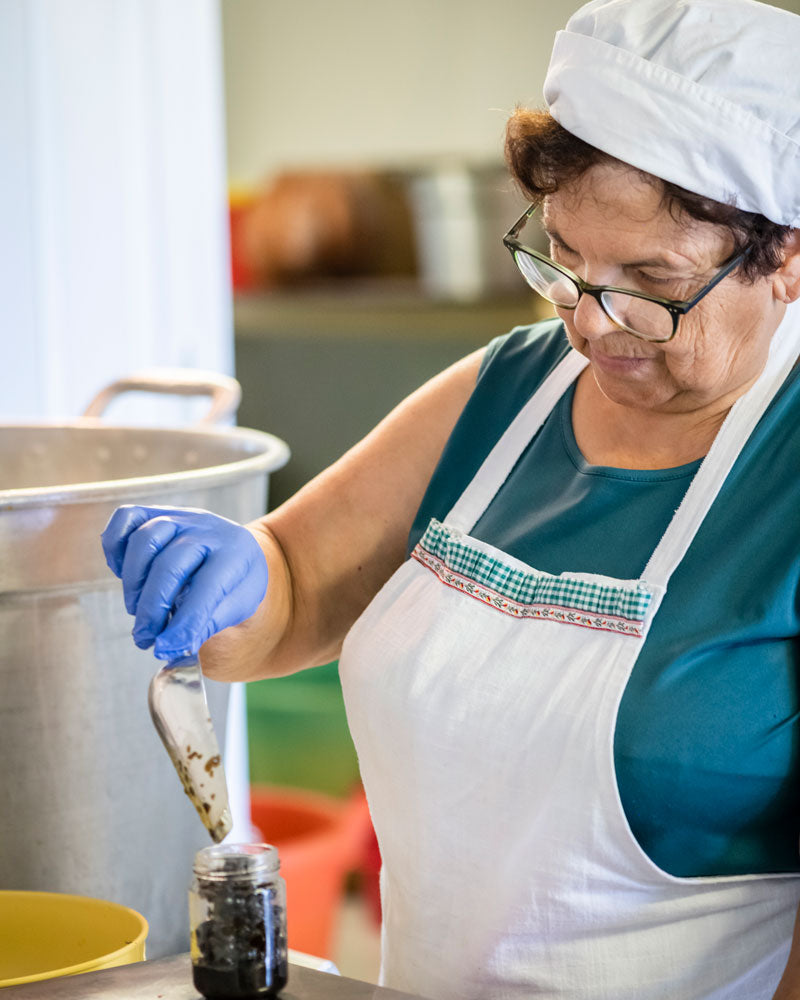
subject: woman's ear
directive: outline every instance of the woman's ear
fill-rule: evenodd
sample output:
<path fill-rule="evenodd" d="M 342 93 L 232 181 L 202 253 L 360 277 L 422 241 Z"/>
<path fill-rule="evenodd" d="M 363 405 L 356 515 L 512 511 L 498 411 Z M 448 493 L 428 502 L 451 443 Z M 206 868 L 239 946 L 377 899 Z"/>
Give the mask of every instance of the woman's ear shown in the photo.
<path fill-rule="evenodd" d="M 782 248 L 783 264 L 772 276 L 773 282 L 773 293 L 775 298 L 788 304 L 800 299 L 800 229 L 794 228 Z"/>

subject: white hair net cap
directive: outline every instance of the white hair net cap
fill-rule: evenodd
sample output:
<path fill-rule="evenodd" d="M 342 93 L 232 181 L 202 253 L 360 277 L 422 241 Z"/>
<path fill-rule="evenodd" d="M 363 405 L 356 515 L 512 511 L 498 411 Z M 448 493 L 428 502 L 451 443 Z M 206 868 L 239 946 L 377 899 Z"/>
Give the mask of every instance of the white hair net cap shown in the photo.
<path fill-rule="evenodd" d="M 800 17 L 754 0 L 591 0 L 571 17 L 563 31 L 558 31 L 543 92 L 552 116 L 569 132 L 618 159 L 698 194 L 762 215 L 779 224 L 800 227 Z"/>

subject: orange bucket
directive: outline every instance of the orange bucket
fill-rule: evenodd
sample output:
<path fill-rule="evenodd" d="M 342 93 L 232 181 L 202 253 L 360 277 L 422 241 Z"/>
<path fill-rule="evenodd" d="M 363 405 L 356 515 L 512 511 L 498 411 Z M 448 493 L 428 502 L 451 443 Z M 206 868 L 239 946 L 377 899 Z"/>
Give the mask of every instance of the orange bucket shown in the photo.
<path fill-rule="evenodd" d="M 331 958 L 337 914 L 343 898 L 347 873 L 359 866 L 371 826 L 368 809 L 362 791 L 343 801 L 312 791 L 256 785 L 251 787 L 252 822 L 265 842 L 275 845 L 280 852 L 281 874 L 287 883 L 287 912 L 288 946 L 292 949 L 325 958 Z"/>

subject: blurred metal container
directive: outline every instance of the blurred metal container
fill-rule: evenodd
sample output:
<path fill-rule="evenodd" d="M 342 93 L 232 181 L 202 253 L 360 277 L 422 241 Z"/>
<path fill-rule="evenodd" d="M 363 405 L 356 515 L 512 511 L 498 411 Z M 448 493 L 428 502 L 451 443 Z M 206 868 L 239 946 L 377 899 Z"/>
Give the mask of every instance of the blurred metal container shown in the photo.
<path fill-rule="evenodd" d="M 414 224 L 420 280 L 425 291 L 434 298 L 470 301 L 505 294 L 522 294 L 524 284 L 510 255 L 502 243 L 502 238 L 522 211 L 526 203 L 503 165 L 478 166 L 455 162 L 435 165 L 412 172 L 407 180 Z"/>
<path fill-rule="evenodd" d="M 6 425 L 0 428 L 0 744 L 2 807 L 0 811 L 0 888 L 71 892 L 120 902 L 141 912 L 149 920 L 148 957 L 155 958 L 188 948 L 187 887 L 194 852 L 209 841 L 154 730 L 147 707 L 147 690 L 155 662 L 150 652 L 138 651 L 131 639 L 132 620 L 124 610 L 120 583 L 106 567 L 99 537 L 114 508 L 123 503 L 202 507 L 243 523 L 265 513 L 269 474 L 287 462 L 288 446 L 270 434 L 235 427 L 170 429 L 118 427 L 87 419 L 56 425 Z M 213 392 L 215 417 L 223 417 L 238 405 L 238 383 L 220 376 L 198 384 L 194 373 L 170 372 L 114 386 L 97 400 L 97 413 L 114 394 L 127 389 L 190 394 Z M 221 742 L 224 738 L 227 686 L 208 684 L 208 699 Z"/>

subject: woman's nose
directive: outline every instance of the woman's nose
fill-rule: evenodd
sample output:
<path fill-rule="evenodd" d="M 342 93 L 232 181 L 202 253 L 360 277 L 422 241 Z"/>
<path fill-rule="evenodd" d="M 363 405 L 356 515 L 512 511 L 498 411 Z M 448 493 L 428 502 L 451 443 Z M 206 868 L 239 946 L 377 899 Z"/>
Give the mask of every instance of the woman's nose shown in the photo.
<path fill-rule="evenodd" d="M 587 340 L 600 338 L 618 330 L 611 320 L 604 312 L 599 302 L 591 295 L 584 293 L 580 298 L 576 307 L 572 312 L 572 325 L 580 336 Z"/>

